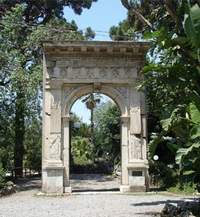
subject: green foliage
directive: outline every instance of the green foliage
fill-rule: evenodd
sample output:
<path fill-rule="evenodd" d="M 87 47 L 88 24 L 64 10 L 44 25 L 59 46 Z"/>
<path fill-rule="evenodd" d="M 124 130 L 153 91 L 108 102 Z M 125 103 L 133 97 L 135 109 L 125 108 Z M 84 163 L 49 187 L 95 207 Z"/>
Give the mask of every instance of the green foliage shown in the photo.
<path fill-rule="evenodd" d="M 120 157 L 120 111 L 116 105 L 111 102 L 108 102 L 108 103 L 100 105 L 95 111 L 94 117 L 95 127 L 95 152 L 97 157 L 103 157 L 104 159 L 108 159 L 111 162 L 116 163 L 113 161 L 119 161 Z"/>
<path fill-rule="evenodd" d="M 199 135 L 200 129 L 199 125 L 200 99 L 200 90 L 199 86 L 200 80 L 200 60 L 199 56 L 200 50 L 200 2 L 195 0 L 185 1 L 138 1 L 120 0 L 129 11 L 129 15 L 128 20 L 135 29 L 136 32 L 142 33 L 145 39 L 151 41 L 151 46 L 148 61 L 143 71 L 144 72 L 145 80 L 142 85 L 146 90 L 150 116 L 156 120 L 156 124 L 151 129 L 152 134 L 150 145 L 150 154 L 151 158 L 164 144 L 171 150 L 172 155 L 177 152 L 176 161 L 179 165 L 180 171 L 180 176 L 188 176 L 192 182 L 199 182 L 200 173 L 198 163 L 200 161 L 199 154 L 200 147 L 199 144 L 200 140 Z M 161 161 L 163 161 L 163 156 L 167 153 L 161 152 L 159 156 Z M 171 163 L 176 163 L 173 159 Z"/>
<path fill-rule="evenodd" d="M 154 34 L 152 36 L 154 40 L 157 50 L 159 50 L 159 59 L 156 63 L 148 65 L 144 70 L 147 77 L 145 85 L 149 91 L 149 100 L 151 100 L 152 111 L 156 112 L 159 116 L 161 121 L 162 131 L 161 135 L 172 134 L 178 147 L 177 151 L 176 162 L 181 165 L 182 174 L 191 177 L 191 181 L 198 181 L 200 172 L 198 167 L 200 146 L 199 145 L 199 114 L 200 93 L 199 86 L 197 82 L 200 79 L 198 69 L 199 62 L 198 61 L 199 45 L 195 38 L 199 30 L 198 26 L 199 21 L 199 17 L 197 12 L 199 9 L 198 5 L 194 5 L 191 9 L 187 3 L 183 5 L 179 5 L 180 18 L 183 19 L 185 12 L 184 28 L 179 27 L 179 32 L 169 31 L 169 26 L 164 26 Z M 159 141 L 157 139 L 157 145 L 159 145 Z M 160 112 L 160 107 L 163 110 Z"/>
<path fill-rule="evenodd" d="M 75 137 L 81 137 L 86 138 L 90 137 L 91 132 L 89 131 L 91 131 L 89 126 L 88 125 L 88 124 L 82 122 L 82 120 L 75 114 L 72 115 L 71 128 L 71 134 L 72 138 Z"/>
<path fill-rule="evenodd" d="M 185 14 L 184 25 L 185 32 L 188 38 L 192 44 L 192 45 L 198 49 L 200 49 L 200 40 L 199 42 L 200 34 L 200 30 L 199 32 L 200 26 L 200 8 L 197 3 L 190 8 L 188 4 L 187 7 L 187 13 Z"/>
<path fill-rule="evenodd" d="M 167 191 L 178 194 L 192 194 L 196 192 L 196 184 L 192 183 L 186 183 L 183 185 L 182 186 L 179 182 L 176 186 L 171 187 L 167 189 Z"/>
<path fill-rule="evenodd" d="M 0 189 L 4 187 L 6 182 L 5 177 L 5 172 L 0 162 Z"/>
<path fill-rule="evenodd" d="M 0 118 L 0 157 L 4 168 L 10 169 L 14 167 L 18 167 L 20 171 L 15 172 L 22 176 L 23 159 L 25 159 L 24 164 L 34 170 L 40 170 L 41 156 L 41 124 L 40 117 L 41 113 L 42 89 L 42 70 L 41 59 L 42 53 L 41 46 L 43 40 L 84 40 L 85 38 L 82 33 L 78 28 L 74 21 L 68 23 L 63 17 L 63 7 L 68 6 L 72 7 L 76 13 L 81 13 L 83 8 L 90 8 L 92 0 L 68 1 L 35 1 L 34 3 L 29 1 L 13 1 L 2 0 L 0 6 L 0 35 Z"/>
<path fill-rule="evenodd" d="M 33 119 L 29 120 L 27 124 L 25 136 L 25 155 L 24 164 L 25 168 L 28 168 L 34 171 L 41 172 L 41 163 L 42 139 L 42 127 L 41 120 L 39 119 L 34 119 L 34 116 Z"/>
<path fill-rule="evenodd" d="M 86 107 L 90 110 L 91 115 L 90 119 L 91 123 L 90 128 L 90 136 L 91 142 L 94 146 L 95 141 L 94 143 L 94 110 L 96 107 L 98 103 L 99 105 L 100 101 L 100 95 L 97 93 L 91 93 L 83 97 L 82 102 L 85 103 Z"/>
<path fill-rule="evenodd" d="M 16 7 L 17 4 L 23 4 L 27 5 L 27 6 L 23 14 L 27 23 L 33 23 L 37 24 L 44 23 L 48 22 L 51 18 L 55 16 L 59 18 L 63 18 L 64 13 L 63 11 L 65 6 L 72 8 L 76 14 L 81 14 L 84 8 L 88 9 L 91 7 L 92 3 L 98 1 L 96 0 L 75 0 L 77 1 L 71 0 L 42 0 L 38 0 L 33 2 L 28 0 L 20 0 L 22 1 L 14 0 L 1 0 L 0 3 L 0 16 L 6 12 L 7 10 L 11 10 L 12 7 Z"/>
<path fill-rule="evenodd" d="M 200 113 L 199 106 L 197 106 L 193 103 L 190 103 L 188 107 L 188 111 L 190 118 L 192 122 L 193 123 L 199 125 L 200 123 L 200 115 L 199 117 Z M 199 103 L 200 105 L 200 102 L 198 102 Z"/>
<path fill-rule="evenodd" d="M 83 37 L 82 32 L 78 31 L 78 29 L 76 25 L 73 20 L 71 23 L 66 22 L 64 19 L 59 19 L 55 17 L 48 21 L 50 22 L 41 25 L 36 28 L 35 29 L 29 36 L 28 39 L 28 45 L 37 51 L 40 49 L 43 41 L 56 41 L 75 40 L 84 40 L 84 35 Z"/>
<path fill-rule="evenodd" d="M 80 172 L 96 172 L 111 173 L 114 166 L 120 162 L 120 112 L 117 106 L 111 102 L 109 102 L 100 104 L 95 108 L 94 113 L 94 130 L 93 134 L 94 138 L 91 137 L 91 127 L 84 123 L 75 115 L 71 124 L 72 135 L 71 144 L 71 163 L 73 172 L 79 171 Z M 87 101 L 92 97 L 89 95 L 83 98 Z M 98 100 L 100 96 L 94 98 Z M 78 128 L 75 128 L 77 124 Z"/>
<path fill-rule="evenodd" d="M 73 163 L 76 165 L 85 165 L 89 163 L 92 159 L 93 151 L 93 146 L 89 140 L 88 138 L 85 138 L 78 136 L 74 137 L 73 136 L 71 143 L 71 151 L 73 159 Z"/>
<path fill-rule="evenodd" d="M 112 26 L 110 29 L 109 33 L 112 40 L 119 41 L 123 41 L 134 40 L 136 37 L 135 29 L 133 28 L 128 20 L 125 20 L 121 22 L 117 25 L 119 26 Z"/>
<path fill-rule="evenodd" d="M 87 29 L 86 27 L 85 37 L 87 40 L 91 40 L 95 38 L 95 32 L 90 28 L 92 27 L 88 27 Z"/>
<path fill-rule="evenodd" d="M 5 116 L 3 118 L 6 124 L 2 126 L 4 133 L 5 131 L 10 143 L 8 147 L 14 144 L 16 145 L 10 149 L 9 152 L 14 151 L 15 161 L 15 167 L 22 167 L 23 151 L 23 144 L 25 129 L 24 125 L 25 117 L 28 117 L 32 113 L 37 113 L 36 103 L 36 99 L 38 99 L 39 91 L 39 87 L 41 79 L 41 67 L 37 67 L 39 62 L 30 47 L 27 47 L 26 35 L 31 32 L 31 28 L 28 27 L 23 18 L 22 14 L 25 9 L 25 5 L 17 5 L 12 11 L 8 11 L 0 20 L 1 30 L 0 34 L 1 50 L 5 55 L 1 57 L 3 61 L 0 67 L 1 73 L 1 88 L 2 90 L 1 101 L 4 106 L 1 107 Z M 6 147 L 7 141 L 3 139 L 2 146 Z"/>
<path fill-rule="evenodd" d="M 161 162 L 154 162 L 150 161 L 149 163 L 150 169 L 149 167 L 149 172 L 152 178 L 153 176 L 155 180 L 156 178 L 158 183 L 161 189 L 166 189 L 172 186 L 176 185 L 177 181 L 177 174 L 176 170 L 171 168 L 167 166 L 166 165 L 165 163 Z"/>

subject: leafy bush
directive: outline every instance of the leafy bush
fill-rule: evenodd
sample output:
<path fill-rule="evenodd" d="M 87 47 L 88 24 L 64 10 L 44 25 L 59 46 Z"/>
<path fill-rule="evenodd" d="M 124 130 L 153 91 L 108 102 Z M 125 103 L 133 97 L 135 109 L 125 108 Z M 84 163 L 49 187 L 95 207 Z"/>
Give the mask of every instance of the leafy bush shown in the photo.
<path fill-rule="evenodd" d="M 157 179 L 157 181 L 162 189 L 166 189 L 172 186 L 176 185 L 177 181 L 177 175 L 176 170 L 173 169 L 168 167 L 167 165 L 162 162 L 150 162 L 149 165 L 150 166 L 149 170 L 150 176 L 151 176 Z"/>
<path fill-rule="evenodd" d="M 95 152 L 96 158 L 102 158 L 111 162 L 119 163 L 120 159 L 120 111 L 118 107 L 114 104 L 111 102 L 107 102 L 109 103 L 102 104 L 96 109 L 94 114 L 95 126 Z"/>
<path fill-rule="evenodd" d="M 175 186 L 171 187 L 167 189 L 169 192 L 178 193 L 190 194 L 196 192 L 196 185 L 191 182 L 182 184 L 179 183 Z"/>
<path fill-rule="evenodd" d="M 85 138 L 77 136 L 72 139 L 71 149 L 71 153 L 73 158 L 73 163 L 81 165 L 88 164 L 88 162 L 91 162 L 93 153 L 93 148 L 91 143 L 88 138 Z"/>
<path fill-rule="evenodd" d="M 1 165 L 0 163 L 0 189 L 4 187 L 6 182 L 5 181 L 5 175 L 6 175 L 4 170 Z"/>
<path fill-rule="evenodd" d="M 40 173 L 41 171 L 41 163 L 42 155 L 41 157 L 42 145 L 42 138 L 41 119 L 38 119 L 34 118 L 33 120 L 29 121 L 29 122 L 26 127 L 25 138 L 25 149 L 24 164 L 25 168 L 27 168 Z"/>
<path fill-rule="evenodd" d="M 198 1 L 175 1 L 178 3 L 172 6 L 174 11 L 176 11 L 176 16 L 179 21 L 177 26 L 175 21 L 176 28 L 173 28 L 172 25 L 166 17 L 161 15 L 161 13 L 157 13 L 158 17 L 162 19 L 165 17 L 165 22 L 158 22 L 158 26 L 156 27 L 156 31 L 148 32 L 151 38 L 154 43 L 151 52 L 153 60 L 144 68 L 145 78 L 144 85 L 146 89 L 149 111 L 160 120 L 161 129 L 152 132 L 157 133 L 154 139 L 154 146 L 151 144 L 150 148 L 166 144 L 176 155 L 176 163 L 180 170 L 180 175 L 187 176 L 192 179 L 190 181 L 199 185 L 200 181 L 200 169 L 199 165 L 200 159 L 200 93 L 199 85 L 200 71 L 199 65 L 200 61 L 200 42 L 199 38 L 200 34 L 200 9 L 199 4 L 194 4 Z M 168 137 L 172 137 L 171 141 L 162 141 Z M 159 5 L 158 8 L 162 9 L 162 13 L 164 13 L 163 6 Z M 154 21 L 149 17 L 150 20 Z"/>

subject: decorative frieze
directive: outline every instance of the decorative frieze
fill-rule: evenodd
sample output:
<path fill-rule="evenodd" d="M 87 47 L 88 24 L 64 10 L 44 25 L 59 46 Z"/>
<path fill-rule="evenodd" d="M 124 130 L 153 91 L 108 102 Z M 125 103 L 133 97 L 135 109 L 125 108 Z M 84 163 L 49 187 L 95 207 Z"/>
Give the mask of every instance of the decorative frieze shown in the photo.
<path fill-rule="evenodd" d="M 136 79 L 137 77 L 137 69 L 133 67 L 103 67 L 105 66 L 97 67 L 86 67 L 88 66 L 82 67 L 72 67 L 58 68 L 56 65 L 53 69 L 49 69 L 49 74 L 50 78 L 59 79 L 69 79 L 73 80 L 80 79 L 111 79 L 109 80 L 116 79 L 123 79 L 121 80 L 128 79 Z"/>

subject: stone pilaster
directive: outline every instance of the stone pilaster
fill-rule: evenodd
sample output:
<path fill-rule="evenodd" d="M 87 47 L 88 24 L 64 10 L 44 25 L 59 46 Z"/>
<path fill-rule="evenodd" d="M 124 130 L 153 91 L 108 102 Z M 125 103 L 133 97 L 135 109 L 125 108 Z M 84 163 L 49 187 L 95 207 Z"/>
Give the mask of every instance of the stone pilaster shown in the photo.
<path fill-rule="evenodd" d="M 63 164 L 61 158 L 61 88 L 58 89 L 50 89 L 46 90 L 45 98 L 44 115 L 44 120 L 45 126 L 43 134 L 44 134 L 43 146 L 44 148 L 43 153 L 43 157 L 46 156 L 43 164 L 42 173 L 42 188 L 43 192 L 48 193 L 63 194 Z"/>
<path fill-rule="evenodd" d="M 127 190 L 129 185 L 128 176 L 128 167 L 127 169 L 128 163 L 128 126 L 130 121 L 130 117 L 126 116 L 121 116 L 121 182 L 120 191 L 123 192 Z"/>
<path fill-rule="evenodd" d="M 62 117 L 63 135 L 63 158 L 64 172 L 63 176 L 64 180 L 64 191 L 69 193 L 70 191 L 71 193 L 70 180 L 70 175 L 69 171 L 70 167 L 70 134 L 70 116 L 65 116 L 63 117 Z"/>

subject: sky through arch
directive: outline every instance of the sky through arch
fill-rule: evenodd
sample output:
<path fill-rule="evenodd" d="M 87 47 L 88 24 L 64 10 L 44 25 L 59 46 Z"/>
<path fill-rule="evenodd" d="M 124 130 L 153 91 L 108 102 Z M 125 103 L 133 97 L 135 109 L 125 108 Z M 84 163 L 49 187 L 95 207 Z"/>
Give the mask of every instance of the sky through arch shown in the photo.
<path fill-rule="evenodd" d="M 73 105 L 71 109 L 71 112 L 75 114 L 79 117 L 80 117 L 83 122 L 89 124 L 90 124 L 90 110 L 86 107 L 85 103 L 82 102 L 82 99 L 86 96 L 82 96 L 84 97 L 79 98 Z M 114 104 L 116 103 L 109 97 L 104 94 L 100 94 L 101 98 L 100 102 L 99 106 L 100 105 L 109 101 L 110 101 Z"/>

